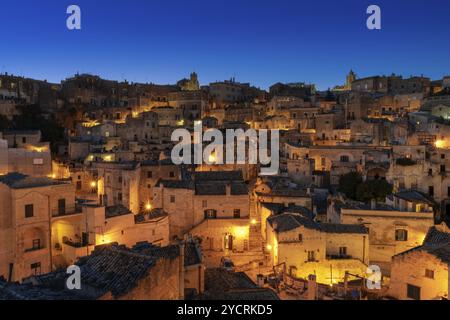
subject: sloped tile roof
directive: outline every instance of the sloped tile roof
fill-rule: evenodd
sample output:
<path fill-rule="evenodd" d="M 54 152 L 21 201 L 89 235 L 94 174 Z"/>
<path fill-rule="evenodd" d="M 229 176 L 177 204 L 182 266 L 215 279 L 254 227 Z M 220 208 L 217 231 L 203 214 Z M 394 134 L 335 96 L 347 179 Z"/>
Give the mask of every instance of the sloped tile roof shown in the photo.
<path fill-rule="evenodd" d="M 35 188 L 40 187 L 50 186 L 57 185 L 67 185 L 71 183 L 64 181 L 53 180 L 49 178 L 43 177 L 32 177 L 16 172 L 12 172 L 14 173 L 9 173 L 0 177 L 0 183 L 2 183 L 13 189 Z"/>

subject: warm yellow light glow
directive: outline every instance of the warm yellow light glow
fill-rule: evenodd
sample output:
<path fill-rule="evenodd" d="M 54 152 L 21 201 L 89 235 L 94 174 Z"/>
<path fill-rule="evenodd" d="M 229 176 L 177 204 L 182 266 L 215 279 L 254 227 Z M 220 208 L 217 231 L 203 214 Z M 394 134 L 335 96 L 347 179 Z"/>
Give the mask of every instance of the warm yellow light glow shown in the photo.
<path fill-rule="evenodd" d="M 135 111 L 132 112 L 132 117 L 135 118 L 137 118 L 139 116 L 139 112 Z"/>
<path fill-rule="evenodd" d="M 435 143 L 436 148 L 445 148 L 446 145 L 444 140 L 436 140 Z"/>
<path fill-rule="evenodd" d="M 48 151 L 48 148 L 44 146 L 42 147 L 33 146 L 29 146 L 28 149 L 32 151 L 39 152 L 39 153 Z"/>
<path fill-rule="evenodd" d="M 150 202 L 147 202 L 146 207 L 145 205 L 146 210 L 151 210 L 152 208 L 152 206 Z"/>
<path fill-rule="evenodd" d="M 210 154 L 208 159 L 209 163 L 215 163 L 216 161 L 216 159 L 215 154 L 211 153 L 213 154 Z"/>
<path fill-rule="evenodd" d="M 251 222 L 252 225 L 258 224 L 257 223 L 256 219 L 252 219 Z"/>
<path fill-rule="evenodd" d="M 184 120 L 181 120 L 177 122 L 178 127 L 179 126 L 183 126 L 184 124 Z"/>
<path fill-rule="evenodd" d="M 104 161 L 110 162 L 108 161 L 112 161 L 112 156 L 110 155 L 106 155 L 105 157 L 104 155 L 104 159 L 103 157 Z"/>
<path fill-rule="evenodd" d="M 94 188 L 96 187 L 97 183 L 94 181 L 91 182 L 91 187 Z"/>
<path fill-rule="evenodd" d="M 108 235 L 102 234 L 101 239 L 101 241 L 95 241 L 97 242 L 96 245 L 107 244 L 113 242 L 113 241 Z"/>
<path fill-rule="evenodd" d="M 234 227 L 233 230 L 233 234 L 238 238 L 244 238 L 248 237 L 249 230 L 248 227 Z"/>
<path fill-rule="evenodd" d="M 268 244 L 267 243 L 267 247 L 266 245 L 267 250 L 271 251 L 272 249 L 272 245 Z"/>
<path fill-rule="evenodd" d="M 93 161 L 94 160 L 94 156 L 93 155 L 89 155 L 88 159 L 89 161 Z"/>
<path fill-rule="evenodd" d="M 91 121 L 83 122 L 82 125 L 83 126 L 88 128 L 93 127 L 98 125 L 100 124 L 96 121 L 98 120 L 95 120 Z"/>

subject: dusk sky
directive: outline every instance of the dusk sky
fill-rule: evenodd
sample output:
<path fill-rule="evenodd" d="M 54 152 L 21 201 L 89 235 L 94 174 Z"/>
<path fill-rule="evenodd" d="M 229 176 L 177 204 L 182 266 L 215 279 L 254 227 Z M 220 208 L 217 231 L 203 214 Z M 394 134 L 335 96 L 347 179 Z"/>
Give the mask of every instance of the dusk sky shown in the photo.
<path fill-rule="evenodd" d="M 192 1 L 180 0 L 70 0 L 18 0 L 14 1 L 2 1 L 0 15 L 2 38 L 0 50 L 0 72 L 7 72 L 57 82 L 78 72 L 97 74 L 105 78 L 138 82 L 173 83 L 194 71 L 198 73 L 201 84 L 235 77 L 237 81 L 248 82 L 266 89 L 273 83 L 302 81 L 314 83 L 321 89 L 344 83 L 346 75 L 351 68 L 361 77 L 379 74 L 424 75 L 436 79 L 450 73 L 450 51 L 449 30 L 450 0 L 411 1 L 395 0 L 319 0 L 311 1 L 289 0 L 196 0 Z M 80 5 L 82 13 L 82 31 L 69 31 L 66 27 L 66 8 L 71 4 Z M 371 4 L 380 5 L 382 12 L 382 30 L 369 31 L 366 27 L 366 9 Z"/>

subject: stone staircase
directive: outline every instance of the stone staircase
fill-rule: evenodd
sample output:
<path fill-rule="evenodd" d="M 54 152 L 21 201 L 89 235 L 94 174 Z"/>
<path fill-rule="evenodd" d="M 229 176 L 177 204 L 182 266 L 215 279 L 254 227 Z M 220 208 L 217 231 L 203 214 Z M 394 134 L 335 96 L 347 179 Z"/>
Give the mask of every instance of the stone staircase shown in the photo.
<path fill-rule="evenodd" d="M 250 215 L 249 213 L 250 218 L 249 241 L 249 251 L 255 251 L 262 252 L 264 244 L 263 243 L 263 239 L 261 233 L 261 217 L 257 212 L 256 207 L 257 203 L 254 195 L 251 195 L 250 200 Z"/>

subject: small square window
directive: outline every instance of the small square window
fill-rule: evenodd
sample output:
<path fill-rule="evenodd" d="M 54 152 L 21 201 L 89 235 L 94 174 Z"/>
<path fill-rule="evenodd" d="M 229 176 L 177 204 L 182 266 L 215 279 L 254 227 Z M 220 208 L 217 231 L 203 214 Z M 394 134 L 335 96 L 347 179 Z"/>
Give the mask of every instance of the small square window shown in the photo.
<path fill-rule="evenodd" d="M 434 279 L 434 270 L 426 269 L 425 270 L 425 277 L 426 277 L 430 279 Z"/>
<path fill-rule="evenodd" d="M 37 250 L 41 248 L 41 243 L 40 239 L 34 239 L 32 242 L 32 248 L 33 250 Z"/>
<path fill-rule="evenodd" d="M 170 196 L 170 201 L 171 203 L 175 203 L 175 196 L 173 195 Z"/>
<path fill-rule="evenodd" d="M 395 240 L 398 241 L 407 241 L 408 235 L 408 234 L 407 230 L 403 229 L 398 229 L 396 230 L 395 231 Z"/>

